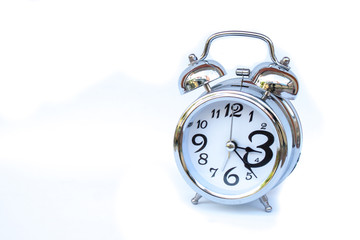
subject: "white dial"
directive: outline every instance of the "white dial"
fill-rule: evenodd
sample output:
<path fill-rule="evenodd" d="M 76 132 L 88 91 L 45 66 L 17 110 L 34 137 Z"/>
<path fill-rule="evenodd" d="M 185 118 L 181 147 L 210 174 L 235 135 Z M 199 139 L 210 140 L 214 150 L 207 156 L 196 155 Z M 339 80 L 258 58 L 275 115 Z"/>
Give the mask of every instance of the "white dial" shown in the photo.
<path fill-rule="evenodd" d="M 213 195 L 228 198 L 234 197 L 239 198 L 248 196 L 258 191 L 268 183 L 275 171 L 277 166 L 276 158 L 279 147 L 279 141 L 276 129 L 273 123 L 267 114 L 255 104 L 244 99 L 231 97 L 218 97 L 205 102 L 198 106 L 195 110 L 190 113 L 183 126 L 183 136 L 182 145 L 183 159 L 187 171 L 193 182 L 205 191 Z"/>

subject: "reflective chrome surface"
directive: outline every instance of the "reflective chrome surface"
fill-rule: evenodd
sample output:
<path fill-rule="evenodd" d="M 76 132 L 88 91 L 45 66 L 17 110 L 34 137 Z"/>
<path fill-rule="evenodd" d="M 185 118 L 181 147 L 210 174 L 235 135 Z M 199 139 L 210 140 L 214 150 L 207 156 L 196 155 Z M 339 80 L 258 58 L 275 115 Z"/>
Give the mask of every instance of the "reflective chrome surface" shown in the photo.
<path fill-rule="evenodd" d="M 190 65 L 183 72 L 180 77 L 179 82 L 179 87 L 181 94 L 183 94 L 203 86 L 209 91 L 208 83 L 217 79 L 218 79 L 226 74 L 224 67 L 219 63 L 213 60 L 205 60 L 209 52 L 210 46 L 213 41 L 218 38 L 235 36 L 256 38 L 264 41 L 268 44 L 271 58 L 274 64 L 280 68 L 285 70 L 289 70 L 290 68 L 288 65 L 290 60 L 285 56 L 280 62 L 275 55 L 274 45 L 270 39 L 266 36 L 262 34 L 253 32 L 243 31 L 225 31 L 212 34 L 207 40 L 202 54 L 199 60 L 194 54 L 189 55 Z M 250 69 L 249 72 L 243 72 L 238 74 L 250 74 Z M 262 78 L 265 76 L 261 76 Z"/>
<path fill-rule="evenodd" d="M 263 204 L 266 203 L 261 197 L 278 185 L 291 173 L 299 159 L 302 142 L 302 133 L 299 118 L 290 102 L 277 97 L 270 92 L 267 98 L 263 100 L 262 97 L 266 91 L 254 85 L 251 81 L 245 82 L 240 78 L 234 78 L 220 83 L 212 87 L 212 93 L 206 93 L 193 103 L 189 107 L 184 113 L 180 119 L 175 131 L 174 142 L 175 157 L 179 169 L 185 180 L 189 185 L 197 194 L 206 198 L 212 201 L 224 204 L 242 204 L 259 199 Z M 184 156 L 182 151 L 183 137 L 183 129 L 186 125 L 186 121 L 194 110 L 202 107 L 202 102 L 225 96 L 228 96 L 245 99 L 256 104 L 272 118 L 277 130 L 281 145 L 278 151 L 277 159 L 278 163 L 274 169 L 266 184 L 259 186 L 258 190 L 248 195 L 228 196 L 220 195 L 210 191 L 199 184 L 197 180 L 192 177 L 188 170 L 184 160 Z"/>
<path fill-rule="evenodd" d="M 269 37 L 259 33 L 246 31 L 222 31 L 224 32 L 219 32 L 212 35 L 207 39 L 203 52 L 200 58 L 200 60 L 204 60 L 207 56 L 209 52 L 210 46 L 213 40 L 222 37 L 236 36 L 243 37 L 248 37 L 260 39 L 264 41 L 268 44 L 270 53 L 270 56 L 273 62 L 279 66 L 283 67 L 284 69 L 288 70 L 290 69 L 288 65 L 283 62 L 278 60 L 275 55 L 274 45 Z"/>
<path fill-rule="evenodd" d="M 176 128 L 174 139 L 174 146 L 176 162 L 181 173 L 185 180 L 196 193 L 195 197 L 191 200 L 193 204 L 197 204 L 199 200 L 202 196 L 212 201 L 225 204 L 241 204 L 258 199 L 264 206 L 266 211 L 270 212 L 272 209 L 265 194 L 278 185 L 293 171 L 299 159 L 302 145 L 302 132 L 300 120 L 293 106 L 288 100 L 294 100 L 299 90 L 299 83 L 295 76 L 290 70 L 289 64 L 291 60 L 287 57 L 283 57 L 279 62 L 275 54 L 274 46 L 269 37 L 259 33 L 243 31 L 223 31 L 211 35 L 207 40 L 202 54 L 199 59 L 193 54 L 189 55 L 190 64 L 182 73 L 179 80 L 179 90 L 183 94 L 203 86 L 206 91 L 202 96 L 190 105 L 181 117 Z M 203 107 L 204 102 L 223 97 L 239 98 L 253 103 L 268 115 L 276 128 L 280 143 L 280 146 L 277 152 L 276 164 L 266 183 L 262 184 L 257 190 L 250 193 L 231 196 L 218 194 L 210 191 L 203 186 L 195 179 L 190 174 L 185 163 L 182 145 L 183 143 L 183 130 L 187 120 L 194 111 Z M 215 39 L 230 36 L 235 36 L 256 38 L 265 41 L 269 48 L 270 55 L 272 62 L 262 63 L 253 69 L 239 68 L 236 71 L 236 75 L 241 77 L 229 79 L 224 77 L 226 73 L 224 68 L 218 62 L 211 60 L 204 60 L 208 55 L 211 43 Z M 217 85 L 210 87 L 208 83 L 220 78 L 227 81 L 220 81 Z M 229 153 L 232 149 L 231 142 L 226 146 Z"/>
<path fill-rule="evenodd" d="M 269 65 L 271 66 L 258 67 L 258 69 L 253 71 L 255 73 L 252 77 L 252 82 L 259 87 L 265 90 L 270 92 L 279 97 L 288 99 L 292 100 L 296 98 L 299 90 L 299 85 L 297 80 L 295 76 L 288 71 L 282 70 L 275 66 Z"/>
<path fill-rule="evenodd" d="M 183 72 L 180 76 L 179 81 L 179 89 L 182 94 L 203 86 L 225 75 L 226 72 L 223 66 L 219 63 L 213 60 L 196 60 L 191 62 L 191 63 Z"/>
<path fill-rule="evenodd" d="M 272 211 L 272 207 L 270 205 L 268 201 L 268 197 L 265 195 L 260 198 L 259 199 L 261 203 L 262 203 L 264 207 L 266 212 L 270 212 Z"/>

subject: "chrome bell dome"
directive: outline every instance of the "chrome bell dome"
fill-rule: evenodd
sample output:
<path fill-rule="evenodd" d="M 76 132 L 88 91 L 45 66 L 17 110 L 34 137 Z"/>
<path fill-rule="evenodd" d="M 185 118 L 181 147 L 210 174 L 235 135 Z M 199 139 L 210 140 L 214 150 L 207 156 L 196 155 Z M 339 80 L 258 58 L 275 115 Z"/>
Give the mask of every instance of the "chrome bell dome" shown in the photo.
<path fill-rule="evenodd" d="M 189 55 L 190 65 L 184 70 L 180 76 L 179 81 L 179 89 L 181 94 L 186 93 L 198 88 L 206 85 L 212 81 L 218 79 L 226 74 L 224 67 L 219 63 L 213 60 L 198 60 L 194 54 Z"/>

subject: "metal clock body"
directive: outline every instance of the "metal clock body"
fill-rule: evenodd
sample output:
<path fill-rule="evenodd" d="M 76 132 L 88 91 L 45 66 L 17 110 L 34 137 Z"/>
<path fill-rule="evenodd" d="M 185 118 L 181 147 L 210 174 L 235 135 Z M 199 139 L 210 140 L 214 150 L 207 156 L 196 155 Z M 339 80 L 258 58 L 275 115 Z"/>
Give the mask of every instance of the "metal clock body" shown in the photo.
<path fill-rule="evenodd" d="M 299 118 L 293 106 L 288 99 L 294 99 L 298 91 L 298 81 L 288 67 L 289 59 L 284 57 L 280 63 L 275 57 L 273 45 L 270 39 L 264 35 L 252 32 L 234 31 L 215 33 L 208 39 L 202 56 L 199 61 L 194 55 L 189 55 L 190 65 L 180 77 L 179 85 L 182 94 L 203 86 L 207 91 L 190 105 L 181 116 L 175 131 L 174 142 L 175 157 L 180 172 L 185 180 L 196 193 L 191 203 L 196 204 L 202 196 L 212 201 L 223 204 L 242 204 L 259 199 L 263 204 L 268 212 L 272 209 L 265 194 L 281 183 L 294 169 L 299 159 L 302 139 L 302 132 Z M 211 43 L 214 39 L 226 36 L 237 36 L 252 37 L 264 40 L 268 43 L 273 62 L 260 64 L 254 69 L 236 69 L 236 77 L 225 78 L 226 71 L 219 63 L 209 60 L 205 60 Z M 219 79 L 224 80 L 211 87 L 210 82 Z"/>

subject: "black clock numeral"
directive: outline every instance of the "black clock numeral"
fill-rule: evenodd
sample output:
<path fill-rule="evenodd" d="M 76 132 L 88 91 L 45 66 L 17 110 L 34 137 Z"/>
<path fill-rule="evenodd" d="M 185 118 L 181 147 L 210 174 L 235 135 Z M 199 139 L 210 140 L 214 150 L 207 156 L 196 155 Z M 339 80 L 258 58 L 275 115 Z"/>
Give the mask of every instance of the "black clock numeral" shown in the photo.
<path fill-rule="evenodd" d="M 197 122 L 197 129 L 202 128 L 200 129 L 205 129 L 207 127 L 208 123 L 206 120 L 201 120 L 203 121 L 200 120 L 198 121 Z"/>
<path fill-rule="evenodd" d="M 261 125 L 261 129 L 264 130 L 266 129 L 267 125 L 266 123 L 262 123 Z"/>
<path fill-rule="evenodd" d="M 214 169 L 216 168 L 210 168 L 209 172 L 210 170 L 210 174 L 212 171 L 213 173 L 211 177 L 215 177 L 215 175 L 218 170 L 218 168 Z"/>
<path fill-rule="evenodd" d="M 251 180 L 253 175 L 252 174 L 251 172 L 247 172 L 247 174 L 245 178 L 247 180 Z"/>
<path fill-rule="evenodd" d="M 195 134 L 192 138 L 192 143 L 196 146 L 200 146 L 200 148 L 196 151 L 195 152 L 195 153 L 200 151 L 204 149 L 206 147 L 207 143 L 207 137 L 205 135 L 201 134 Z M 200 137 L 200 142 L 199 140 Z"/>
<path fill-rule="evenodd" d="M 206 165 L 208 161 L 207 158 L 208 160 L 208 154 L 204 153 L 201 153 L 199 157 L 200 157 L 198 161 L 199 164 L 202 165 Z"/>
<path fill-rule="evenodd" d="M 248 140 L 249 139 L 252 143 L 252 138 L 256 135 L 263 135 L 267 137 L 267 141 L 263 144 L 257 146 L 257 148 L 264 150 L 265 154 L 264 159 L 260 161 L 257 159 L 254 161 L 258 163 L 252 164 L 249 163 L 249 167 L 258 168 L 256 167 L 261 167 L 265 165 L 270 162 L 273 156 L 273 153 L 270 147 L 274 142 L 274 137 L 270 132 L 259 130 L 258 130 L 249 134 Z M 247 159 L 248 157 L 249 152 L 248 152 L 244 155 L 244 159 Z"/>
<path fill-rule="evenodd" d="M 235 117 L 241 117 L 241 113 L 240 113 L 243 109 L 243 105 L 239 103 L 236 103 L 232 104 L 228 103 L 224 108 L 225 114 L 224 112 L 224 117 L 232 117 L 233 114 L 234 116 Z M 219 109 L 213 109 L 211 112 L 211 118 L 214 118 L 218 119 L 219 118 L 221 114 L 221 110 Z"/>
<path fill-rule="evenodd" d="M 238 184 L 239 182 L 239 176 L 235 174 L 231 174 L 229 173 L 237 167 L 232 167 L 234 168 L 231 168 L 225 172 L 223 179 L 224 183 L 229 186 L 234 186 Z M 233 182 L 229 182 L 230 179 Z"/>
<path fill-rule="evenodd" d="M 213 109 L 212 111 L 212 115 L 211 118 L 216 118 L 214 117 L 219 118 L 220 114 L 220 110 L 219 109 L 217 110 Z"/>
<path fill-rule="evenodd" d="M 228 103 L 225 107 L 225 117 L 232 117 L 232 115 L 235 117 L 239 117 L 242 115 L 238 113 L 243 110 L 243 105 L 239 103 L 235 103 L 231 105 L 231 109 L 230 107 L 230 103 Z M 230 113 L 230 108 L 232 113 L 231 115 Z"/>
<path fill-rule="evenodd" d="M 249 122 L 252 122 L 254 113 L 254 111 L 251 111 L 249 114 L 250 117 Z"/>

